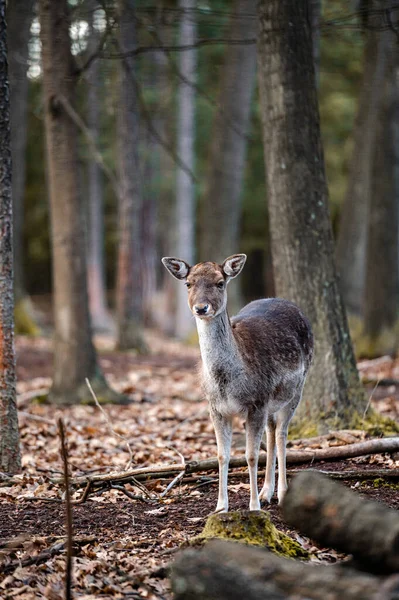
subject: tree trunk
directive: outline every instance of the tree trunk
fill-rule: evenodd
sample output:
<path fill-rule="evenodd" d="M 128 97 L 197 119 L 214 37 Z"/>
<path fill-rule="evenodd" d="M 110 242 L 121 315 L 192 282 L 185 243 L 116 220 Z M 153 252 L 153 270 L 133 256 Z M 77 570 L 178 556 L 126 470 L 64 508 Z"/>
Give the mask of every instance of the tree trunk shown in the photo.
<path fill-rule="evenodd" d="M 201 260 L 223 261 L 226 257 L 240 251 L 240 231 L 241 203 L 252 94 L 255 82 L 256 62 L 256 45 L 227 45 L 226 57 L 223 69 L 217 112 L 213 128 L 213 137 L 210 150 L 206 192 L 203 201 L 201 222 L 200 255 Z M 229 38 L 237 40 L 256 37 L 257 21 L 254 17 L 256 6 L 255 0 L 236 0 L 232 10 Z M 232 309 L 236 310 L 240 304 L 239 288 L 236 282 L 232 285 L 230 296 Z"/>
<path fill-rule="evenodd" d="M 9 90 L 7 56 L 7 33 L 5 13 L 5 0 L 0 0 L 0 471 L 14 473 L 20 470 L 19 434 L 16 401 L 16 377 L 15 366 L 13 310 L 14 306 L 13 295 L 12 207 L 12 189 L 11 176 L 12 166 L 11 155 Z"/>
<path fill-rule="evenodd" d="M 14 275 L 14 283 L 16 328 L 21 333 L 33 334 L 38 332 L 34 319 L 31 303 L 26 291 L 24 277 L 23 234 L 24 210 L 24 199 L 26 166 L 25 161 L 27 133 L 27 110 L 28 80 L 27 75 L 30 31 L 33 15 L 34 0 L 10 0 L 7 5 L 8 45 L 10 92 L 11 143 L 13 170 L 12 184 L 13 216 Z"/>
<path fill-rule="evenodd" d="M 382 88 L 382 97 L 378 117 L 372 164 L 367 254 L 366 281 L 364 300 L 364 332 L 357 342 L 357 350 L 359 354 L 373 357 L 388 353 L 395 357 L 398 346 L 399 267 L 398 261 L 399 243 L 398 235 L 399 221 L 399 190 L 398 179 L 399 157 L 399 124 L 398 55 L 396 47 L 389 47 L 390 65 L 386 72 L 385 82 Z"/>
<path fill-rule="evenodd" d="M 94 332 L 113 332 L 113 327 L 112 319 L 107 307 L 104 256 L 104 208 L 102 172 L 98 164 L 94 159 L 90 157 L 88 167 L 88 202 L 89 206 L 88 217 L 88 289 L 90 313 Z M 102 91 L 100 70 L 98 61 L 94 60 L 89 69 L 87 75 L 88 90 L 87 95 L 87 123 L 96 146 L 99 147 L 100 115 L 100 100 Z M 89 6 L 88 20 L 90 31 L 90 37 L 89 50 L 94 52 L 99 42 L 99 34 L 93 26 L 93 13 L 97 4 L 94 0 Z"/>
<path fill-rule="evenodd" d="M 399 516 L 398 512 L 378 502 L 367 500 L 357 493 L 315 471 L 304 471 L 293 478 L 282 505 L 283 515 L 288 524 L 299 529 L 302 533 L 323 544 L 349 554 L 365 568 L 378 573 L 397 573 L 399 569 Z"/>
<path fill-rule="evenodd" d="M 179 554 L 172 568 L 171 577 L 175 600 L 270 600 L 286 598 L 292 600 L 391 600 L 396 597 L 397 577 L 379 578 L 366 573 L 362 573 L 343 565 L 317 565 L 280 557 L 270 552 L 235 542 L 215 541 L 208 542 L 204 550 L 187 550 Z"/>
<path fill-rule="evenodd" d="M 146 351 L 146 347 L 142 336 L 143 312 L 141 237 L 142 191 L 139 156 L 139 131 L 137 97 L 134 79 L 134 59 L 132 57 L 121 60 L 118 66 L 119 70 L 118 142 L 119 186 L 120 190 L 119 209 L 119 236 L 117 286 L 117 345 L 120 350 L 134 349 L 140 352 Z M 136 42 L 134 6 L 134 0 L 118 0 L 119 29 L 118 31 L 120 50 L 127 51 L 135 46 Z"/>
<path fill-rule="evenodd" d="M 339 291 L 333 255 L 334 247 L 328 207 L 328 197 L 321 140 L 314 70 L 308 0 L 299 0 L 294 3 L 287 0 L 264 0 L 258 5 L 261 29 L 258 48 L 261 102 L 263 121 L 273 267 L 277 294 L 297 303 L 309 318 L 313 327 L 315 339 L 315 355 L 302 402 L 298 411 L 299 415 L 307 424 L 311 423 L 322 431 L 333 426 L 349 426 L 365 405 L 363 390 L 359 381 L 344 309 Z"/>
<path fill-rule="evenodd" d="M 362 312 L 365 282 L 365 273 L 372 163 L 378 117 L 378 111 L 387 63 L 387 45 L 392 32 L 367 31 L 364 54 L 364 69 L 357 114 L 354 127 L 354 145 L 347 190 L 341 213 L 336 252 L 341 292 L 349 314 L 360 316 Z M 371 0 L 370 9 L 386 4 L 386 0 Z"/>
<path fill-rule="evenodd" d="M 178 167 L 177 171 L 176 192 L 176 220 L 177 238 L 176 255 L 183 258 L 190 264 L 195 264 L 195 236 L 194 232 L 195 216 L 195 187 L 194 182 L 189 174 Z M 180 80 L 178 91 L 177 140 L 177 152 L 190 170 L 194 172 L 195 111 L 195 92 L 193 87 Z M 176 286 L 176 294 L 175 333 L 178 338 L 185 339 L 193 329 L 193 320 L 187 304 L 187 292 L 185 286 Z M 179 45 L 194 45 L 196 38 L 196 25 L 195 16 L 196 0 L 180 0 L 179 6 L 182 11 L 180 26 Z M 179 53 L 179 65 L 180 73 L 189 81 L 195 83 L 196 79 L 196 50 L 189 50 Z"/>
<path fill-rule="evenodd" d="M 69 28 L 69 18 L 67 0 L 39 0 L 40 13 L 47 159 L 48 163 L 53 263 L 53 298 L 55 329 L 54 352 L 54 378 L 50 397 L 53 402 L 70 404 L 91 399 L 85 380 L 86 376 L 98 394 L 100 401 L 115 400 L 115 394 L 106 387 L 105 381 L 97 363 L 96 354 L 92 341 L 87 288 L 86 247 L 84 220 L 81 215 L 82 204 L 79 192 L 79 174 L 77 130 L 65 107 L 73 104 L 75 93 L 75 69 L 70 49 Z"/>

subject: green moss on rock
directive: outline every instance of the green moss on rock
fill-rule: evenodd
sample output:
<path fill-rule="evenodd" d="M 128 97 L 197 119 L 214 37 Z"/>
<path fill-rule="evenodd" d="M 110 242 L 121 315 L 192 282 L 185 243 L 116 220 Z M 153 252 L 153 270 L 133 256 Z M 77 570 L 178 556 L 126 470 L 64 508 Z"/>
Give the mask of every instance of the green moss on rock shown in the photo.
<path fill-rule="evenodd" d="M 247 544 L 267 548 L 273 552 L 281 556 L 295 558 L 309 558 L 308 554 L 298 543 L 282 532 L 277 529 L 271 521 L 269 514 L 264 511 L 236 511 L 225 513 L 217 513 L 209 516 L 202 533 L 191 540 L 192 545 L 202 544 L 211 539 L 215 538 Z"/>

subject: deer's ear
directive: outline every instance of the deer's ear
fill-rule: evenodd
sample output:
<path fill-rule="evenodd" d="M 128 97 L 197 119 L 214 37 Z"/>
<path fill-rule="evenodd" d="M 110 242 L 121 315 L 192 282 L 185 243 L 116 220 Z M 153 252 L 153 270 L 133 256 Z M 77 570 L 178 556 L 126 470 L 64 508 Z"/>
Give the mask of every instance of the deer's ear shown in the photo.
<path fill-rule="evenodd" d="M 179 280 L 183 280 L 187 278 L 190 268 L 190 266 L 184 261 L 180 259 L 172 257 L 165 257 L 161 259 L 163 264 L 166 268 L 175 278 Z"/>
<path fill-rule="evenodd" d="M 247 258 L 246 254 L 236 254 L 229 257 L 223 262 L 222 267 L 224 274 L 230 279 L 234 278 L 239 275 L 243 268 Z"/>

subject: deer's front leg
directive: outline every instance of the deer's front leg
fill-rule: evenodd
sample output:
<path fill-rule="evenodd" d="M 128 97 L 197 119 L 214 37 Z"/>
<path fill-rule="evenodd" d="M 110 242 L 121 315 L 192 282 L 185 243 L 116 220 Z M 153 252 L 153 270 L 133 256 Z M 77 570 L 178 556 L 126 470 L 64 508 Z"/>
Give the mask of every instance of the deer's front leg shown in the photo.
<path fill-rule="evenodd" d="M 266 415 L 263 411 L 257 410 L 253 410 L 248 413 L 246 424 L 246 457 L 249 469 L 250 487 L 250 501 L 249 510 L 260 510 L 260 505 L 257 481 L 258 462 L 260 446 L 263 433 L 265 427 Z"/>
<path fill-rule="evenodd" d="M 219 488 L 218 501 L 216 509 L 217 512 L 228 512 L 228 473 L 232 436 L 232 419 L 224 416 L 215 410 L 211 409 L 210 413 L 215 431 L 218 452 L 219 474 Z"/>

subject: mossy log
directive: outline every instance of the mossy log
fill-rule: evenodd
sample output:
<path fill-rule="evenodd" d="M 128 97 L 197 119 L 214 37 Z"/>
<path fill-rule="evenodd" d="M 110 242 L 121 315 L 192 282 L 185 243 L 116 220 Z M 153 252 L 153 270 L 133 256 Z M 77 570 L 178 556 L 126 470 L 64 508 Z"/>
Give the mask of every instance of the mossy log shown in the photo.
<path fill-rule="evenodd" d="M 308 558 L 308 553 L 300 545 L 300 544 L 276 528 L 272 522 L 268 513 L 264 511 L 251 511 L 245 510 L 223 513 L 218 513 L 210 515 L 201 534 L 192 539 L 192 544 L 197 544 L 217 538 L 267 548 L 277 554 L 282 556 L 302 558 Z"/>
<path fill-rule="evenodd" d="M 398 581 L 396 576 L 391 578 L 383 579 L 367 574 L 358 572 L 346 566 L 341 565 L 327 566 L 309 564 L 279 557 L 267 551 L 218 540 L 209 543 L 203 551 L 188 550 L 179 555 L 172 568 L 171 577 L 175 600 L 261 600 L 286 598 L 300 600 L 304 598 L 314 600 L 392 600 L 396 597 Z"/>
<path fill-rule="evenodd" d="M 303 471 L 292 480 L 282 505 L 283 515 L 288 524 L 297 528 L 303 533 L 322 544 L 353 555 L 356 560 L 368 570 L 379 573 L 399 572 L 399 513 L 379 503 L 364 499 L 358 494 L 314 471 Z"/>

